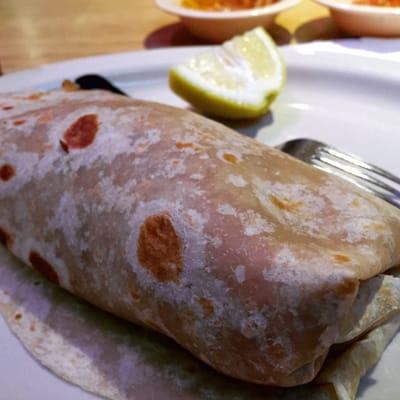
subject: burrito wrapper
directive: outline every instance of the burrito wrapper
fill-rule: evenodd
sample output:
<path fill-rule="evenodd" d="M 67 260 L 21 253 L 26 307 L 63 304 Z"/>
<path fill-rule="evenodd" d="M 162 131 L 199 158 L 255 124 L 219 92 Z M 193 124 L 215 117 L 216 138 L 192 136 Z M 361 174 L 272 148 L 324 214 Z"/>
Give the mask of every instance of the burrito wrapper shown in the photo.
<path fill-rule="evenodd" d="M 361 288 L 355 304 L 354 320 L 359 317 L 353 332 L 346 332 L 346 340 L 373 326 L 369 332 L 334 356 L 329 356 L 322 370 L 313 383 L 293 388 L 279 389 L 242 382 L 218 373 L 201 362 L 166 337 L 119 319 L 80 300 L 49 282 L 21 263 L 0 246 L 0 312 L 13 332 L 33 357 L 61 378 L 88 391 L 112 400 L 182 399 L 279 400 L 291 399 L 324 400 L 347 400 L 355 398 L 360 379 L 365 372 L 377 362 L 385 348 L 400 326 L 400 278 L 388 275 L 382 275 L 370 280 Z M 361 307 L 367 299 L 368 307 Z"/>

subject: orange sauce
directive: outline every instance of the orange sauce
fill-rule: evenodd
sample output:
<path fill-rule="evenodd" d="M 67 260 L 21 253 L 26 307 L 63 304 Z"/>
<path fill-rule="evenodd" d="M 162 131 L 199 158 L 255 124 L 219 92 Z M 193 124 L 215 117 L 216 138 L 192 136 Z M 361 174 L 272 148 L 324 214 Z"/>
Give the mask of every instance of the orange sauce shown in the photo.
<path fill-rule="evenodd" d="M 254 8 L 267 6 L 274 3 L 279 0 L 182 0 L 182 4 L 184 7 L 206 11 L 229 11 L 242 10 Z"/>
<path fill-rule="evenodd" d="M 356 4 L 369 5 L 373 6 L 390 7 L 400 7 L 400 0 L 356 0 L 355 3 Z"/>

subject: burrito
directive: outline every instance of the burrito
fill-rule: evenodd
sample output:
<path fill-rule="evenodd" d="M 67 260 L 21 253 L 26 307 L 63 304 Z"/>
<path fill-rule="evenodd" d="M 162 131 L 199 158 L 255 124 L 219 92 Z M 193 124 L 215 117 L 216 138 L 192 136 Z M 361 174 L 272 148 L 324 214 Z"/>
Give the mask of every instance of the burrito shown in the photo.
<path fill-rule="evenodd" d="M 341 375 L 348 365 L 358 365 L 352 373 L 359 378 L 347 383 L 356 387 L 360 377 L 372 364 L 398 328 L 400 308 L 400 279 L 389 271 L 400 263 L 400 211 L 348 183 L 194 113 L 164 105 L 125 98 L 103 92 L 55 92 L 0 95 L 0 241 L 11 253 L 52 282 L 103 310 L 166 335 L 217 371 L 243 381 L 271 386 L 292 387 L 314 381 L 322 385 L 329 381 L 338 393 L 353 390 L 343 386 Z M 351 350 L 351 357 L 345 357 L 353 343 L 367 343 Z"/>

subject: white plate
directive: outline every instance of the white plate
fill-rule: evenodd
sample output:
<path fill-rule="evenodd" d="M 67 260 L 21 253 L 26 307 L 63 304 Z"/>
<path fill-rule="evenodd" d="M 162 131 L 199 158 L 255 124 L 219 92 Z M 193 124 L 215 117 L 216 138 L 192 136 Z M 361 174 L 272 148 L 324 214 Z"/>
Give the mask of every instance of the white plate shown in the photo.
<path fill-rule="evenodd" d="M 400 125 L 400 61 L 395 61 L 396 56 L 388 51 L 383 54 L 368 52 L 358 49 L 360 42 L 344 41 L 340 43 L 325 42 L 281 48 L 288 67 L 288 83 L 282 94 L 272 107 L 271 113 L 257 123 L 235 126 L 243 132 L 254 136 L 267 144 L 274 145 L 289 139 L 305 136 L 325 141 L 340 148 L 357 154 L 399 175 Z M 170 66 L 199 51 L 199 47 L 157 50 L 94 57 L 44 66 L 38 69 L 11 74 L 0 78 L 0 92 L 30 89 L 42 90 L 59 87 L 61 80 L 67 78 L 72 79 L 83 73 L 94 72 L 101 73 L 113 80 L 115 84 L 135 97 L 163 102 L 182 107 L 188 106 L 169 91 L 167 81 L 167 72 Z M 0 319 L 0 399 L 42 400 L 52 398 L 81 400 L 96 399 L 93 395 L 87 394 L 55 377 L 36 363 L 9 332 L 4 322 Z M 400 396 L 398 369 L 400 361 L 400 334 L 384 354 L 380 363 L 362 382 L 358 398 L 365 400 L 398 400 Z"/>

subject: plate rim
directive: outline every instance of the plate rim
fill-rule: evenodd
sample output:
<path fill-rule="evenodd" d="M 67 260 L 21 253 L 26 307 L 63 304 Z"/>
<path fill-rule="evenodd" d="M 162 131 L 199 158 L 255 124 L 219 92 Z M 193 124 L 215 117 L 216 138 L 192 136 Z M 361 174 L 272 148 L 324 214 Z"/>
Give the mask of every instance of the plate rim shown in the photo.
<path fill-rule="evenodd" d="M 35 85 L 50 83 L 48 77 L 56 76 L 60 79 L 73 79 L 73 75 L 87 73 L 101 73 L 112 76 L 121 73 L 135 73 L 148 69 L 164 70 L 172 66 L 178 59 L 182 59 L 195 53 L 211 49 L 216 46 L 208 45 L 204 46 L 185 46 L 138 50 L 95 55 L 75 58 L 44 64 L 37 67 L 29 68 L 9 73 L 0 77 L 0 93 L 29 90 Z M 400 63 L 400 45 L 397 54 L 390 53 L 380 53 L 366 49 L 370 40 L 375 43 L 377 39 L 343 39 L 335 41 L 317 41 L 299 44 L 291 44 L 279 47 L 289 67 L 296 66 L 304 68 L 325 69 L 351 73 L 355 72 L 365 74 L 371 77 L 391 80 L 400 82 L 398 71 Z M 343 64 L 345 58 L 352 62 Z M 364 62 L 368 58 L 368 63 Z"/>

